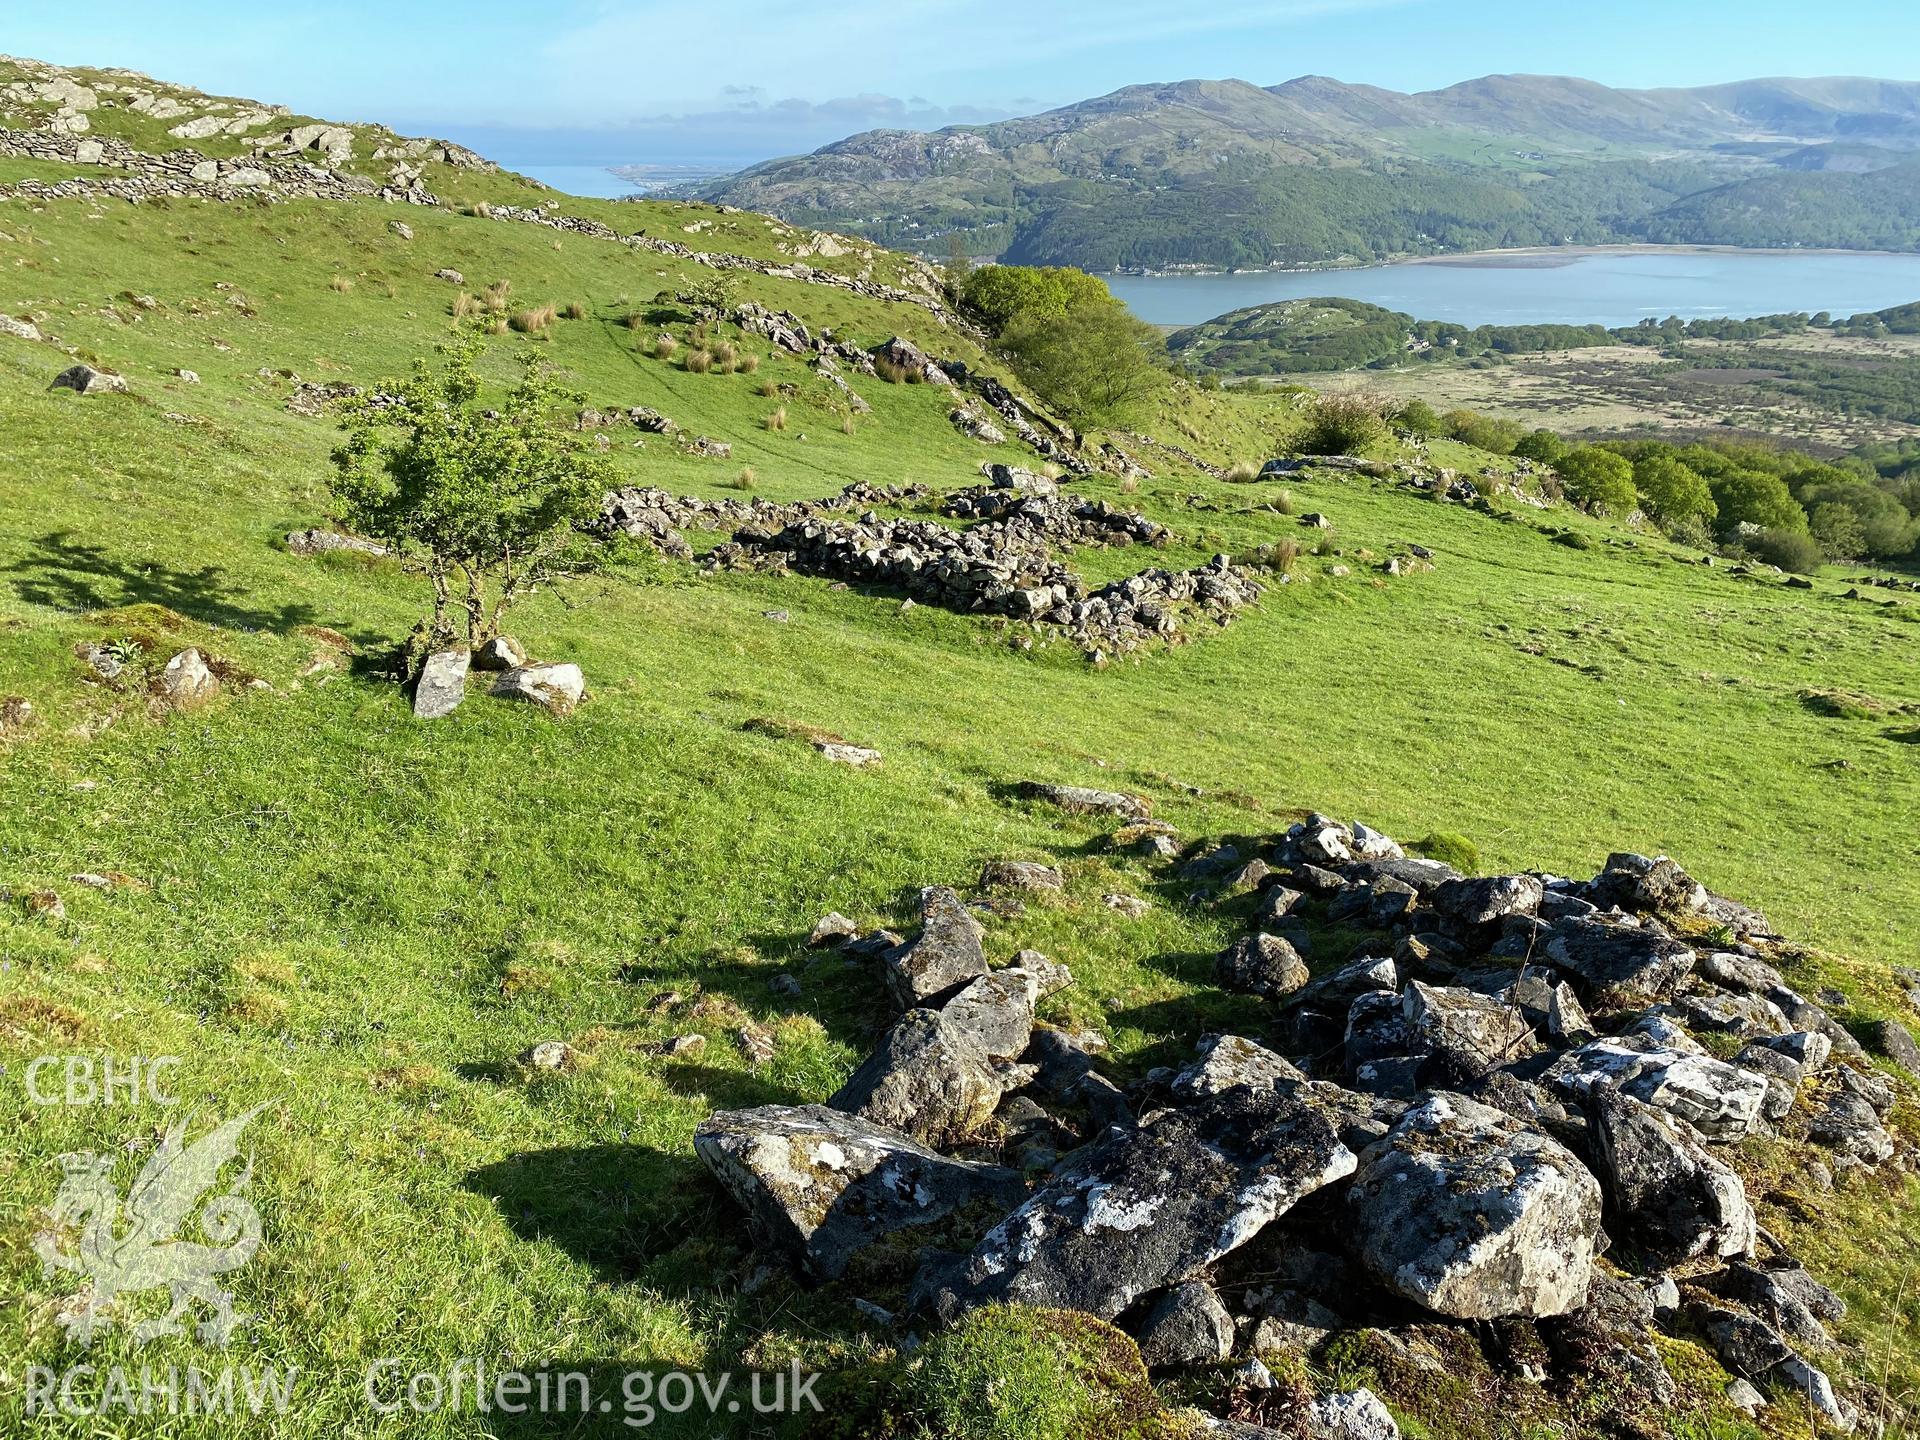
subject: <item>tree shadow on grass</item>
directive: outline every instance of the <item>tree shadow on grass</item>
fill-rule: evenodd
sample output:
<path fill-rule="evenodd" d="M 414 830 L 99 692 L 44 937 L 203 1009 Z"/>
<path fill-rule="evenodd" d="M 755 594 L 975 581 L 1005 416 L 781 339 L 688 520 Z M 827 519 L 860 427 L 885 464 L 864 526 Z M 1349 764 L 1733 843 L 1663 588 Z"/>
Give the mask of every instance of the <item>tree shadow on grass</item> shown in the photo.
<path fill-rule="evenodd" d="M 306 604 L 287 603 L 271 609 L 254 606 L 220 567 L 178 568 L 159 561 L 142 561 L 110 553 L 105 547 L 75 537 L 70 531 L 38 536 L 10 579 L 15 593 L 27 603 L 74 612 L 101 610 L 136 604 L 156 604 L 201 623 L 235 629 L 284 631 L 317 621 L 317 614 Z"/>
<path fill-rule="evenodd" d="M 675 1154 L 640 1144 L 601 1144 L 530 1152 L 482 1166 L 468 1173 L 463 1187 L 492 1201 L 508 1225 L 524 1240 L 549 1242 L 591 1265 L 607 1283 L 631 1281 L 691 1238 L 725 1227 L 738 1228 L 737 1211 L 690 1149 Z"/>

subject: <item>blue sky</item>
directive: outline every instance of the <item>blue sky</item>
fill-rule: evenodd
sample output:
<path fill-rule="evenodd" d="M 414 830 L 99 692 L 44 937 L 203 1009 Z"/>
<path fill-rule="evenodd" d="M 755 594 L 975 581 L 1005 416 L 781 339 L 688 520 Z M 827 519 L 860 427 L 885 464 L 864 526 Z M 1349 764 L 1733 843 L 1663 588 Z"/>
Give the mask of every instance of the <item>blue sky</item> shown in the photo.
<path fill-rule="evenodd" d="M 1265 86 L 1308 72 L 1411 91 L 1504 71 L 1573 74 L 1621 86 L 1689 85 L 1767 75 L 1859 74 L 1920 80 L 1920 31 L 1909 0 L 1850 0 L 1818 7 L 1775 0 L 1622 0 L 1574 5 L 1530 0 L 845 0 L 823 6 L 714 0 L 331 0 L 327 5 L 278 7 L 245 0 L 5 0 L 0 50 L 63 63 L 121 64 L 211 91 L 280 102 L 326 118 L 372 120 L 467 141 L 510 163 L 680 162 L 734 164 L 804 150 L 879 124 L 928 128 L 1031 112 L 1141 82 L 1234 76 Z"/>

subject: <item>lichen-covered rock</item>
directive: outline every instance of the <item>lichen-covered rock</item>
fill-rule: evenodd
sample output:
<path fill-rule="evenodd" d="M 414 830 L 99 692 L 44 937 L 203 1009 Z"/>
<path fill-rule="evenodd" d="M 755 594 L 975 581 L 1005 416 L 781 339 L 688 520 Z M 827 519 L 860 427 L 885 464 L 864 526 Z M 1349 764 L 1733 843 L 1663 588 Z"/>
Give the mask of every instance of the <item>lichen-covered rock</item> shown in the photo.
<path fill-rule="evenodd" d="M 1496 922 L 1509 915 L 1534 915 L 1545 893 L 1542 881 L 1534 875 L 1516 874 L 1472 879 L 1449 880 L 1436 887 L 1432 896 L 1432 905 L 1444 917 L 1462 926 L 1480 926 Z"/>
<path fill-rule="evenodd" d="M 1114 815 L 1132 821 L 1144 821 L 1150 818 L 1152 805 L 1144 798 L 1123 793 L 1076 786 L 1037 782 L 1024 782 L 1019 790 L 1027 797 L 1044 801 L 1070 813 Z"/>
<path fill-rule="evenodd" d="M 919 935 L 889 952 L 884 958 L 886 985 L 896 1004 L 904 1011 L 950 991 L 987 972 L 983 931 L 978 921 L 950 888 L 935 886 L 921 891 L 922 927 Z"/>
<path fill-rule="evenodd" d="M 1063 887 L 1063 879 L 1058 869 L 1038 862 L 1014 860 L 988 861 L 981 872 L 980 889 L 1012 889 L 1032 891 L 1060 891 Z"/>
<path fill-rule="evenodd" d="M 1539 1048 L 1534 1032 L 1519 1008 L 1505 1000 L 1461 988 L 1428 986 L 1416 980 L 1409 982 L 1402 996 L 1402 1015 L 1411 1036 L 1454 1082 L 1476 1079 L 1492 1071 L 1527 1057 Z"/>
<path fill-rule="evenodd" d="M 989 1059 L 1013 1060 L 1027 1048 L 1033 1028 L 1035 1005 L 1042 991 L 1042 978 L 1019 966 L 982 975 L 969 982 L 939 1009 L 948 1026 L 969 1037 Z"/>
<path fill-rule="evenodd" d="M 1315 1399 L 1309 1404 L 1305 1418 L 1307 1431 L 1312 1440 L 1398 1440 L 1400 1433 L 1397 1423 L 1382 1401 L 1370 1389 L 1359 1388 Z"/>
<path fill-rule="evenodd" d="M 172 656 L 154 682 L 154 692 L 173 709 L 189 709 L 205 703 L 218 695 L 221 683 L 198 648 L 188 648 Z"/>
<path fill-rule="evenodd" d="M 969 1255 L 945 1272 L 923 1276 L 919 1296 L 945 1318 L 995 1301 L 1078 1309 L 1109 1319 L 1149 1292 L 1188 1279 L 1245 1242 L 1304 1197 L 1352 1173 L 1356 1160 L 1319 1109 L 1281 1091 L 1238 1091 L 1205 1104 L 1157 1113 L 1133 1130 L 1114 1130 L 1070 1159 L 1053 1179 L 986 1235 Z"/>
<path fill-rule="evenodd" d="M 1025 1191 L 1013 1171 L 947 1158 L 896 1132 L 824 1106 L 769 1106 L 715 1113 L 698 1127 L 693 1141 L 696 1153 L 767 1237 L 821 1280 L 839 1276 L 856 1253 L 902 1229 L 933 1223 L 976 1201 L 1009 1206 Z"/>
<path fill-rule="evenodd" d="M 518 666 L 505 671 L 490 690 L 495 696 L 535 703 L 556 716 L 570 715 L 578 705 L 585 693 L 584 677 L 578 665 L 558 661 Z"/>
<path fill-rule="evenodd" d="M 128 386 L 125 377 L 101 371 L 83 363 L 73 366 L 57 375 L 50 385 L 49 389 L 70 389 L 82 395 L 127 392 Z"/>
<path fill-rule="evenodd" d="M 1216 957 L 1216 973 L 1223 988 L 1276 1000 L 1292 993 L 1307 983 L 1310 972 L 1293 945 L 1278 935 L 1257 933 L 1235 941 Z"/>
<path fill-rule="evenodd" d="M 1649 1334 L 1654 1330 L 1657 1308 L 1647 1291 L 1638 1284 L 1595 1269 L 1584 1306 L 1563 1316 L 1541 1323 L 1541 1334 L 1560 1365 L 1578 1374 L 1629 1380 L 1638 1401 L 1662 1407 L 1673 1402 L 1678 1390 Z"/>
<path fill-rule="evenodd" d="M 1685 1123 L 1609 1087 L 1596 1087 L 1588 1096 L 1587 1115 L 1596 1169 L 1610 1203 L 1639 1239 L 1662 1255 L 1679 1261 L 1704 1256 L 1723 1258 L 1751 1255 L 1755 1242 L 1757 1221 L 1739 1176 L 1707 1152 Z"/>
<path fill-rule="evenodd" d="M 829 1100 L 829 1105 L 930 1144 L 951 1145 L 973 1136 L 990 1120 L 1003 1094 L 1002 1077 L 974 1036 L 938 1011 L 916 1008 L 893 1025 L 874 1052 Z"/>
<path fill-rule="evenodd" d="M 1280 1081 L 1305 1081 L 1307 1077 L 1289 1061 L 1252 1041 L 1235 1035 L 1217 1035 L 1204 1038 L 1197 1048 L 1199 1058 L 1176 1075 L 1171 1085 L 1172 1093 L 1181 1101 L 1213 1097 L 1237 1087 L 1270 1088 Z"/>
<path fill-rule="evenodd" d="M 1539 949 L 1540 958 L 1579 979 L 1599 1001 L 1623 1005 L 1665 998 L 1693 970 L 1695 952 L 1680 942 L 1647 928 L 1609 924 L 1593 919 L 1569 918 L 1553 923 Z"/>
<path fill-rule="evenodd" d="M 1733 1141 L 1751 1133 L 1762 1120 L 1769 1090 L 1766 1078 L 1702 1053 L 1692 1053 L 1650 1044 L 1644 1049 L 1616 1040 L 1602 1039 L 1564 1054 L 1547 1072 L 1550 1082 L 1575 1099 L 1585 1098 L 1597 1085 L 1612 1085 L 1633 1098 L 1679 1117 L 1711 1142 Z"/>
<path fill-rule="evenodd" d="M 1363 1264 L 1387 1289 L 1436 1313 L 1462 1319 L 1551 1316 L 1578 1309 L 1585 1301 L 1601 1218 L 1600 1186 L 1570 1150 L 1504 1114 L 1456 1095 L 1436 1092 L 1405 1113 L 1383 1141 L 1369 1150 L 1349 1192 L 1356 1251 Z"/>

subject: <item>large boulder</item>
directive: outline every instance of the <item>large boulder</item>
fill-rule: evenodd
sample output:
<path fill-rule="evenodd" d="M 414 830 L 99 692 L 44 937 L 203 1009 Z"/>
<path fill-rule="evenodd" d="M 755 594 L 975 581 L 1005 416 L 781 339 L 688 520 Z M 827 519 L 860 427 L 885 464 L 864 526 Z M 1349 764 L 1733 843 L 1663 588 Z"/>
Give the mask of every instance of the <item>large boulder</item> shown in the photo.
<path fill-rule="evenodd" d="M 1496 1110 L 1441 1091 L 1406 1112 L 1383 1141 L 1368 1150 L 1349 1193 L 1358 1259 L 1387 1289 L 1436 1313 L 1460 1319 L 1553 1316 L 1576 1310 L 1584 1304 L 1601 1223 L 1601 1188 L 1579 1160 L 1561 1144 Z"/>
<path fill-rule="evenodd" d="M 1449 880 L 1436 887 L 1431 897 L 1433 906 L 1443 916 L 1461 926 L 1481 926 L 1499 921 L 1509 915 L 1531 916 L 1537 912 L 1545 893 L 1543 882 L 1534 875 L 1516 874 L 1481 878 Z"/>
<path fill-rule="evenodd" d="M 978 1041 L 961 1026 L 935 1010 L 914 1009 L 897 1021 L 871 1056 L 828 1101 L 828 1105 L 932 1145 L 959 1143 L 976 1134 L 991 1118 L 1004 1092 L 1001 1076 Z"/>
<path fill-rule="evenodd" d="M 782 1248 L 818 1279 L 837 1278 L 856 1253 L 900 1230 L 935 1222 L 976 1201 L 1011 1206 L 1025 1191 L 1016 1172 L 947 1158 L 896 1132 L 824 1106 L 780 1106 L 716 1113 L 700 1125 L 694 1136 L 694 1150 L 770 1242 Z"/>
<path fill-rule="evenodd" d="M 49 389 L 70 389 L 82 395 L 127 392 L 128 384 L 124 377 L 98 370 L 81 362 L 56 375 Z"/>
<path fill-rule="evenodd" d="M 947 1319 L 980 1304 L 1002 1302 L 1084 1310 L 1109 1320 L 1151 1291 L 1184 1281 L 1250 1239 L 1299 1200 L 1351 1173 L 1356 1161 L 1320 1108 L 1282 1091 L 1236 1090 L 1209 1103 L 1158 1112 L 1133 1130 L 1115 1130 L 1070 1158 L 1052 1180 L 986 1235 L 969 1255 L 949 1268 L 922 1275 L 918 1296 Z"/>
<path fill-rule="evenodd" d="M 968 983 L 939 1009 L 949 1027 L 967 1036 L 991 1060 L 1013 1060 L 1027 1048 L 1034 1025 L 1034 1008 L 1043 988 L 1038 977 L 1024 968 L 1015 967 L 982 975 Z"/>
<path fill-rule="evenodd" d="M 497 696 L 534 703 L 559 716 L 571 714 L 585 694 L 584 678 L 579 666 L 571 663 L 545 662 L 518 666 L 504 672 L 492 687 L 491 693 Z"/>
<path fill-rule="evenodd" d="M 1569 918 L 1555 922 L 1546 933 L 1538 958 L 1576 977 L 1602 1003 L 1626 1005 L 1665 998 L 1692 970 L 1696 954 L 1687 946 L 1651 928 L 1607 924 L 1593 919 Z"/>
<path fill-rule="evenodd" d="M 922 928 L 919 936 L 890 950 L 884 957 L 886 985 L 896 1003 L 905 1011 L 952 990 L 987 972 L 983 931 L 978 921 L 950 888 L 935 886 L 921 891 Z"/>
<path fill-rule="evenodd" d="M 1613 1085 L 1627 1095 L 1683 1119 L 1709 1141 L 1728 1142 L 1749 1134 L 1762 1122 L 1770 1088 L 1765 1077 L 1705 1055 L 1652 1044 L 1642 1049 L 1618 1040 L 1601 1039 L 1567 1052 L 1547 1071 L 1548 1080 L 1570 1096 L 1580 1100 L 1602 1085 Z"/>
<path fill-rule="evenodd" d="M 1596 1169 L 1612 1208 L 1640 1241 L 1667 1259 L 1687 1260 L 1702 1256 L 1725 1258 L 1750 1255 L 1754 1249 L 1757 1221 L 1738 1174 L 1709 1154 L 1685 1122 L 1608 1087 L 1596 1087 L 1589 1096 L 1587 1117 Z"/>

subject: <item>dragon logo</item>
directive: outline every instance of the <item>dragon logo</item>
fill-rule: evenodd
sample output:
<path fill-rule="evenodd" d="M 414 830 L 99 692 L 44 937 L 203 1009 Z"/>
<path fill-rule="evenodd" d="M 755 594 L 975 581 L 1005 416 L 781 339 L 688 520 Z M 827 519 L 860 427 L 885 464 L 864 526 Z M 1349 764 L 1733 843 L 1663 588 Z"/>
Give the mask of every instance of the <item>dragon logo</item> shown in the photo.
<path fill-rule="evenodd" d="M 182 1332 L 180 1318 L 197 1299 L 214 1312 L 194 1328 L 200 1340 L 221 1346 L 251 1317 L 234 1312 L 231 1294 L 215 1285 L 213 1278 L 247 1263 L 262 1243 L 259 1213 L 241 1194 L 252 1178 L 252 1158 L 226 1192 L 201 1200 L 215 1186 L 222 1168 L 238 1157 L 241 1131 L 268 1106 L 264 1104 L 222 1124 L 189 1146 L 184 1139 L 191 1116 L 174 1124 L 133 1183 L 123 1206 L 112 1180 L 113 1156 L 88 1151 L 62 1156 L 65 1176 L 50 1210 L 53 1226 L 32 1241 L 49 1280 L 64 1270 L 82 1275 L 88 1283 L 61 1312 L 60 1323 L 85 1346 L 118 1296 L 167 1287 L 172 1304 L 164 1316 L 128 1324 L 136 1344 Z M 178 1233 L 196 1212 L 199 1228 L 210 1244 L 180 1238 Z M 60 1249 L 62 1233 L 78 1229 L 72 1254 Z"/>

